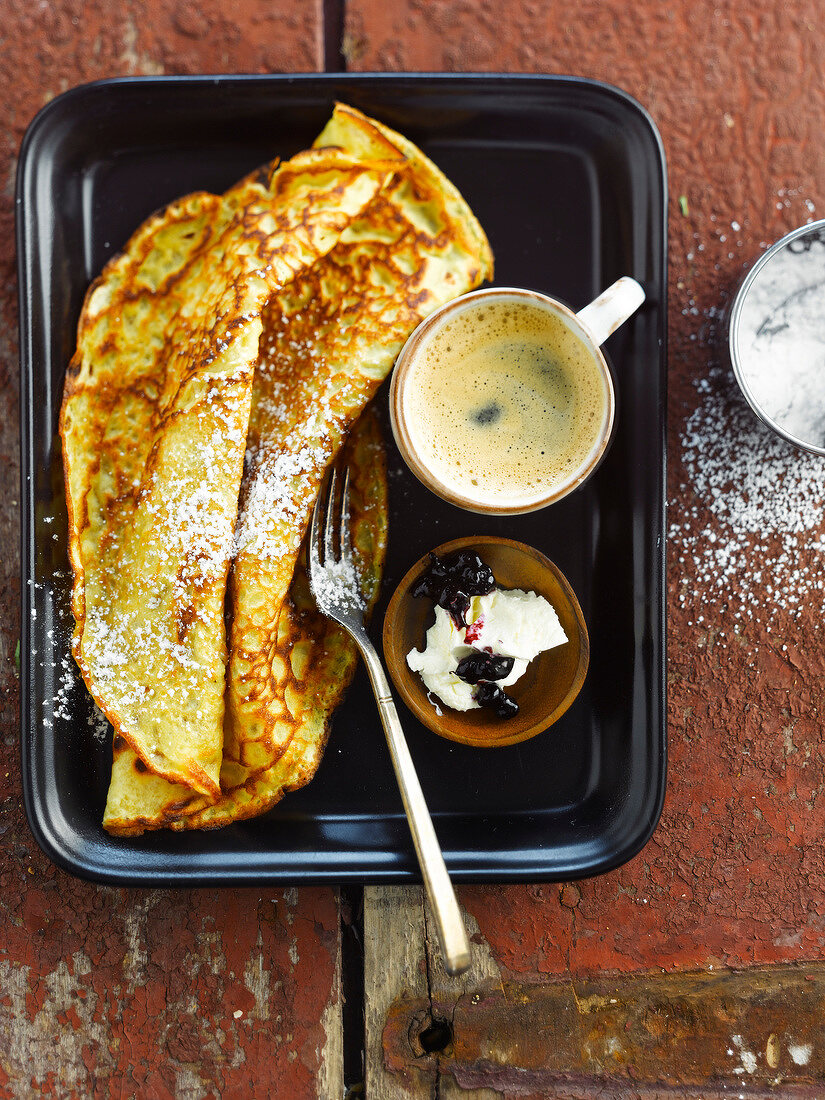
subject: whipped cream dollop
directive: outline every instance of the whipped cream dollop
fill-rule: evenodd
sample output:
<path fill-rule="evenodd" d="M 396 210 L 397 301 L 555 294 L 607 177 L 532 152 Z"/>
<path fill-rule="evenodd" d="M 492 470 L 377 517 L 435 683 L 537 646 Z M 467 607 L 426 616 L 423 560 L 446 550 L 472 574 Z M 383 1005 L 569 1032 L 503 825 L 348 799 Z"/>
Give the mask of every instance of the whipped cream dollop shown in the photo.
<path fill-rule="evenodd" d="M 554 608 L 545 598 L 531 591 L 495 589 L 472 597 L 462 625 L 457 624 L 444 607 L 436 605 L 434 623 L 426 633 L 424 650 L 411 649 L 406 659 L 411 670 L 419 673 L 428 691 L 453 710 L 464 711 L 479 708 L 479 682 L 469 682 L 457 673 L 463 659 L 479 654 L 512 659 L 512 667 L 505 675 L 492 681 L 501 689 L 516 683 L 526 670 L 530 661 L 541 653 L 568 641 Z"/>

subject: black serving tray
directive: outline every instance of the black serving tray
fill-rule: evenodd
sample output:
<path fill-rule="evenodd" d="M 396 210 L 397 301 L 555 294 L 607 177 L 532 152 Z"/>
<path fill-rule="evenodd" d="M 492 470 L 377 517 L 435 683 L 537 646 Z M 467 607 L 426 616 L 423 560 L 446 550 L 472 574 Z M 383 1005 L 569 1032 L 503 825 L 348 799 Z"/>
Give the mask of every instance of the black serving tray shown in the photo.
<path fill-rule="evenodd" d="M 489 519 L 460 511 L 430 495 L 404 467 L 387 432 L 391 502 L 390 545 L 382 598 L 372 629 L 378 639 L 388 597 L 411 563 L 433 546 L 467 534 L 505 535 L 537 546 L 565 571 L 580 599 L 593 643 L 589 676 L 576 702 L 554 728 L 519 746 L 481 751 L 446 742 L 419 725 L 402 706 L 401 715 L 449 869 L 456 881 L 553 880 L 601 873 L 633 857 L 650 837 L 662 809 L 666 772 L 664 554 L 666 196 L 664 154 L 656 128 L 637 102 L 613 88 L 580 79 L 538 76 L 332 75 L 127 79 L 82 86 L 53 100 L 32 122 L 21 149 L 17 193 L 22 381 L 22 769 L 26 811 L 35 838 L 55 863 L 80 876 L 127 885 L 415 881 L 420 877 L 374 703 L 362 669 L 336 716 L 326 756 L 313 782 L 262 818 L 210 833 L 156 833 L 134 839 L 110 839 L 100 826 L 110 770 L 110 739 L 94 729 L 90 702 L 69 654 L 70 588 L 58 420 L 64 373 L 74 347 L 76 322 L 86 286 L 151 211 L 191 189 L 222 190 L 257 165 L 308 146 L 338 98 L 384 120 L 420 144 L 462 190 L 486 229 L 496 255 L 496 282 L 539 289 L 580 308 L 622 273 L 636 277 L 648 292 L 645 308 L 608 341 L 619 397 L 618 427 L 609 455 L 586 487 L 549 509 L 519 518 Z"/>

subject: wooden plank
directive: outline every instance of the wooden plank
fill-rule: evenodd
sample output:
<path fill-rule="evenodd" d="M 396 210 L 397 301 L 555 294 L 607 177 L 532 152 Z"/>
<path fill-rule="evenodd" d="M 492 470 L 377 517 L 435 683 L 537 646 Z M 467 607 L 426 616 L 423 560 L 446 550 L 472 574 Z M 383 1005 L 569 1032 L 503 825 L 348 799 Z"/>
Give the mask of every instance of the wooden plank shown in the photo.
<path fill-rule="evenodd" d="M 587 1100 L 595 1093 L 650 1099 L 668 1094 L 713 1100 L 741 1094 L 814 1100 L 825 1088 L 825 1032 L 820 1011 L 825 994 L 825 964 L 666 973 L 660 970 L 636 974 L 520 979 L 502 973 L 472 916 L 466 915 L 473 942 L 473 966 L 465 976 L 451 977 L 445 973 L 421 888 L 369 888 L 365 894 L 367 1096 L 391 1100 L 491 1100 L 521 1095 Z"/>
<path fill-rule="evenodd" d="M 266 72 L 312 70 L 322 67 L 323 15 L 320 4 L 295 4 L 288 0 L 250 0 L 229 10 L 217 0 L 151 0 L 117 7 L 56 0 L 42 6 L 20 3 L 3 4 L 3 57 L 0 69 L 5 124 L 0 135 L 0 228 L 0 517 L 0 991 L 0 1098 L 55 1095 L 66 1099 L 102 1096 L 204 1099 L 217 1096 L 282 1096 L 294 1100 L 341 1100 L 343 1092 L 339 902 L 333 890 L 120 890 L 83 883 L 60 872 L 39 852 L 22 816 L 18 754 L 19 684 L 13 659 L 19 635 L 19 455 L 13 181 L 16 158 L 26 125 L 50 98 L 76 84 L 105 77 L 184 72 Z"/>
<path fill-rule="evenodd" d="M 746 7 L 694 0 L 628 5 L 621 0 L 568 6 L 528 4 L 347 0 L 345 50 L 352 69 L 568 73 L 620 85 L 652 113 L 667 151 L 669 180 L 668 667 L 669 786 L 663 819 L 649 844 L 633 861 L 609 874 L 579 883 L 465 887 L 461 892 L 501 973 L 508 1000 L 462 998 L 454 1017 L 469 1029 L 438 1071 L 416 1059 L 416 1074 L 439 1099 L 455 1080 L 461 1096 L 481 1087 L 510 1095 L 571 1096 L 652 1096 L 659 1087 L 645 1050 L 661 1058 L 661 1095 L 824 1095 L 823 1068 L 814 1061 L 823 1033 L 804 1035 L 817 1021 L 803 984 L 796 1009 L 781 1000 L 795 966 L 818 987 L 822 952 L 825 798 L 821 686 L 825 673 L 821 633 L 824 517 L 816 461 L 773 438 L 746 409 L 726 361 L 724 314 L 734 288 L 767 244 L 825 212 L 825 170 L 811 155 L 825 105 L 825 89 L 809 60 L 825 49 L 825 25 L 813 0 L 786 9 L 779 0 L 753 0 Z M 582 990 L 601 980 L 615 981 L 623 1008 L 609 1037 L 634 1044 L 627 1065 L 641 1067 L 642 1081 L 602 1072 L 598 1042 L 588 1070 L 573 1046 L 554 1064 L 548 1035 L 565 1020 L 608 1027 L 617 1006 L 582 1013 Z M 408 1070 L 410 1014 L 434 1007 L 430 987 L 426 1002 L 396 1000 L 385 1011 L 382 1066 L 398 1079 Z M 707 1078 L 697 1085 L 673 1035 L 682 1034 Z M 781 23 L 782 50 L 763 48 Z M 647 1007 L 645 1020 L 633 1015 L 634 997 Z M 579 1082 L 561 1080 L 565 1065 Z"/>
<path fill-rule="evenodd" d="M 480 934 L 475 919 L 464 911 L 468 930 L 473 939 L 471 968 L 466 974 L 457 977 L 446 974 L 435 934 L 433 921 L 421 887 L 367 887 L 364 897 L 366 1065 L 366 1096 L 386 1100 L 451 1099 L 460 1095 L 475 1100 L 496 1100 L 496 1095 L 483 1087 L 469 1094 L 442 1072 L 441 1050 L 432 1050 L 446 1041 L 445 1049 L 451 1049 L 450 1031 L 457 1006 L 463 998 L 502 989 L 500 972 Z M 400 1048 L 389 1053 L 384 1034 L 391 1029 L 398 1035 L 397 1019 L 400 1014 L 404 1019 L 405 1033 L 399 1038 Z"/>
<path fill-rule="evenodd" d="M 321 1018 L 321 1036 L 319 1052 L 319 1067 L 316 1090 L 318 1100 L 342 1100 L 345 1091 L 344 1074 L 344 1048 L 342 970 L 341 905 L 341 900 L 339 892 L 336 896 L 338 916 L 338 932 L 336 940 L 336 956 L 329 997 Z"/>
<path fill-rule="evenodd" d="M 405 1100 L 409 1097 L 431 1097 L 431 1092 L 424 1077 L 418 1073 L 415 1064 L 411 1064 L 408 1072 L 398 1075 L 389 1073 L 384 1065 L 383 1034 L 387 1013 L 396 1001 L 414 1000 L 420 1004 L 428 1003 L 429 991 L 427 974 L 428 958 L 425 948 L 426 937 L 422 887 L 366 887 L 364 894 L 364 964 L 366 1095 L 384 1100 Z M 427 1014 L 424 1009 L 420 1014 L 423 1022 Z"/>
<path fill-rule="evenodd" d="M 118 1095 L 155 1097 L 282 1096 L 295 1100 L 341 1100 L 343 1090 L 338 899 L 331 890 L 320 888 L 216 891 L 121 890 L 82 883 L 55 870 L 33 847 L 19 818 L 14 817 L 0 861 L 0 1098 L 52 1094 L 68 1099 Z"/>

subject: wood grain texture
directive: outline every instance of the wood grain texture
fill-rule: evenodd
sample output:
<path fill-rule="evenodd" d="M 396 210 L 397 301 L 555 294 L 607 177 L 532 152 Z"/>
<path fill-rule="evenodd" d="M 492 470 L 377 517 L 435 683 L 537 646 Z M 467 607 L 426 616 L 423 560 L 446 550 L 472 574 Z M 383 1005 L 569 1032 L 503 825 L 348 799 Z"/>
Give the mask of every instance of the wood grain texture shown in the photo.
<path fill-rule="evenodd" d="M 762 531 L 746 532 L 726 521 L 721 506 L 744 507 L 743 499 L 700 480 L 695 448 L 713 445 L 720 461 L 765 463 L 770 439 L 750 423 L 725 359 L 720 315 L 743 273 L 768 242 L 825 211 L 825 162 L 812 139 L 825 107 L 825 76 L 816 59 L 825 49 L 825 26 L 819 4 L 802 2 L 789 11 L 775 0 L 756 0 L 746 8 L 692 0 L 667 5 L 580 1 L 573 4 L 448 0 L 390 5 L 352 0 L 346 12 L 351 64 L 360 69 L 417 68 L 563 72 L 611 81 L 631 93 L 651 112 L 663 136 L 669 167 L 668 654 L 670 777 L 664 816 L 649 846 L 625 868 L 575 886 L 476 887 L 461 894 L 500 962 L 518 972 L 553 973 L 786 962 L 818 957 L 825 943 L 825 855 L 817 840 L 825 827 L 825 760 L 818 748 L 823 728 L 817 686 L 825 672 L 821 632 L 823 596 L 815 578 L 823 571 L 821 491 L 793 451 L 769 468 L 786 472 L 755 503 L 767 515 Z M 771 519 L 771 500 L 798 477 L 812 482 L 791 569 L 781 557 L 782 517 Z M 781 588 L 797 585 L 799 605 L 784 599 Z M 728 545 L 730 562 L 713 548 Z"/>
<path fill-rule="evenodd" d="M 6 0 L 1 5 L 0 86 L 5 120 L 0 135 L 0 672 L 0 1098 L 121 1096 L 158 1098 L 275 1095 L 305 1100 L 339 1100 L 343 1094 L 338 896 L 333 890 L 145 891 L 99 887 L 75 880 L 54 868 L 37 849 L 23 818 L 18 757 L 19 699 L 14 655 L 20 628 L 17 312 L 13 223 L 14 174 L 19 143 L 29 121 L 51 97 L 77 83 L 110 76 L 163 73 L 313 70 L 321 66 L 323 29 L 319 4 L 256 0 L 229 9 L 215 0 L 128 0 L 113 6 L 98 0 L 58 0 L 48 5 Z"/>
<path fill-rule="evenodd" d="M 239 890 L 217 896 L 211 891 L 136 891 L 96 888 L 68 878 L 33 855 L 15 873 L 3 872 L 3 946 L 0 963 L 0 1096 L 57 1095 L 62 1097 L 254 1095 L 257 1089 L 304 1097 L 342 1096 L 337 900 L 329 890 Z"/>
<path fill-rule="evenodd" d="M 823 545 L 822 470 L 759 430 L 738 392 L 725 356 L 723 313 L 740 278 L 767 245 L 807 220 L 825 216 L 825 163 L 816 140 L 825 106 L 825 25 L 820 4 L 805 0 L 788 8 L 776 0 L 753 0 L 746 6 L 698 0 L 628 5 L 619 0 L 575 0 L 570 4 L 496 0 L 400 0 L 397 4 L 348 0 L 344 51 L 351 69 L 565 73 L 607 81 L 630 92 L 650 111 L 663 136 L 669 170 L 668 643 L 669 782 L 664 814 L 652 841 L 630 864 L 598 879 L 566 884 L 462 887 L 461 896 L 506 984 L 586 980 L 601 975 L 724 973 L 755 966 L 807 966 L 825 947 L 825 797 L 820 690 L 825 664 L 821 640 Z M 465 1089 L 495 1084 L 498 1096 L 568 1096 L 549 1080 L 517 1083 L 489 1074 L 462 1077 Z M 611 1097 L 668 1095 L 678 1084 L 663 1062 L 660 1080 L 612 1085 Z M 707 1037 L 707 1073 L 731 1074 L 731 1056 Z M 822 1072 L 812 1061 L 801 1068 L 797 1088 L 812 1096 L 823 1092 Z M 760 1072 L 767 1064 L 771 1026 L 750 1038 Z"/>
<path fill-rule="evenodd" d="M 768 963 L 808 968 L 825 946 L 825 798 L 819 703 L 823 666 L 821 593 L 809 586 L 799 616 L 778 603 L 774 580 L 787 581 L 770 533 L 722 570 L 712 548 L 727 529 L 696 475 L 687 444 L 694 426 L 711 422 L 740 442 L 742 405 L 725 370 L 719 316 L 743 271 L 766 243 L 825 210 L 825 161 L 818 150 L 825 99 L 825 26 L 818 3 L 753 0 L 746 6 L 700 0 L 627 5 L 619 0 L 538 3 L 499 0 L 347 0 L 344 49 L 350 68 L 563 72 L 603 79 L 627 89 L 651 111 L 664 137 L 670 172 L 669 515 L 672 532 L 668 565 L 670 782 L 664 818 L 651 843 L 630 865 L 600 879 L 573 884 L 463 888 L 460 893 L 491 962 L 489 985 L 521 982 L 527 995 L 559 980 L 595 980 L 600 975 L 706 972 Z M 229 10 L 213 1 L 127 0 L 114 10 L 100 0 L 58 0 L 48 6 L 5 0 L 0 58 L 6 124 L 0 132 L 0 472 L 0 836 L 0 1097 L 89 1095 L 96 1077 L 100 1094 L 206 1097 L 244 1082 L 290 1097 L 339 1096 L 333 1070 L 324 1071 L 324 1013 L 336 1016 L 337 908 L 329 890 L 228 895 L 110 890 L 72 881 L 41 858 L 23 822 L 17 758 L 18 700 L 13 648 L 19 635 L 17 364 L 12 192 L 16 152 L 25 126 L 43 102 L 75 83 L 104 76 L 159 72 L 307 70 L 320 67 L 319 5 L 253 1 Z M 423 911 L 389 891 L 380 915 L 383 950 L 372 952 L 374 973 L 402 949 L 407 962 L 368 990 L 369 1061 L 393 1083 L 405 1079 L 376 1042 L 398 997 L 418 998 L 427 956 Z M 437 1074 L 439 1097 L 564 1096 L 556 1084 L 488 1085 L 466 1074 L 460 1082 L 442 1067 L 417 1072 L 428 1098 Z M 778 1039 L 767 1017 L 747 1041 L 760 1069 L 808 1045 L 803 1035 Z M 822 571 L 822 523 L 806 526 L 796 551 L 802 577 Z M 673 1095 L 671 1082 L 621 1085 L 613 1097 Z M 742 1049 L 714 1049 L 720 1067 L 743 1066 Z M 823 1092 L 811 1060 L 807 1096 Z M 182 1011 L 196 990 L 198 1016 Z"/>
<path fill-rule="evenodd" d="M 451 1026 L 459 1005 L 467 998 L 480 997 L 480 991 L 502 991 L 500 971 L 487 949 L 473 918 L 463 911 L 472 940 L 472 964 L 464 975 L 452 976 L 445 971 L 431 913 L 422 887 L 367 887 L 364 893 L 366 1068 L 366 1096 L 394 1100 L 423 1097 L 449 1100 L 458 1095 L 466 1096 L 453 1077 L 443 1073 L 441 1051 L 430 1051 L 431 1045 L 445 1042 L 436 1034 L 428 1041 L 427 1030 Z M 477 1092 L 477 1100 L 491 1100 L 484 1088 Z M 386 1040 L 388 1033 L 395 1035 L 397 1042 L 389 1045 Z M 447 1041 L 446 1050 L 452 1052 L 452 1043 Z"/>
<path fill-rule="evenodd" d="M 398 1075 L 390 1073 L 384 1065 L 383 1033 L 388 1013 L 396 1000 L 427 1002 L 429 994 L 427 969 L 429 965 L 424 922 L 423 887 L 365 887 L 364 896 L 364 950 L 366 1061 L 366 1090 L 369 1097 L 381 1097 L 385 1100 L 404 1100 L 406 1096 L 428 1095 L 420 1090 L 425 1087 L 424 1078 L 414 1060 Z M 421 1021 L 426 1020 L 426 1011 L 421 1011 Z"/>

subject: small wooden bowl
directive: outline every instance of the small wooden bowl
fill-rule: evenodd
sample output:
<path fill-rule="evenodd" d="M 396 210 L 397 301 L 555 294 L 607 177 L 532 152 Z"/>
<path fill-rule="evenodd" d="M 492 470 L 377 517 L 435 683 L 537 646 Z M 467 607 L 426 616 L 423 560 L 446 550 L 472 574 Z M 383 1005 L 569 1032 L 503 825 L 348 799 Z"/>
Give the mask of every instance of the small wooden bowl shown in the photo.
<path fill-rule="evenodd" d="M 522 543 L 502 538 L 478 536 L 453 540 L 432 551 L 439 557 L 464 549 L 473 549 L 489 565 L 499 586 L 506 589 L 520 588 L 543 596 L 554 606 L 569 642 L 542 653 L 530 663 L 523 677 L 506 691 L 520 704 L 517 716 L 503 720 L 486 708 L 460 712 L 440 704 L 441 714 L 437 712 L 418 673 L 410 671 L 405 657 L 412 648 L 423 649 L 426 631 L 433 621 L 433 600 L 411 596 L 412 587 L 430 563 L 429 554 L 419 560 L 404 577 L 390 601 L 384 620 L 383 643 L 385 658 L 393 683 L 410 709 L 429 729 L 450 740 L 476 747 L 508 746 L 531 738 L 556 722 L 573 703 L 583 684 L 589 664 L 589 638 L 579 603 L 569 583 L 556 565 L 538 551 Z"/>

